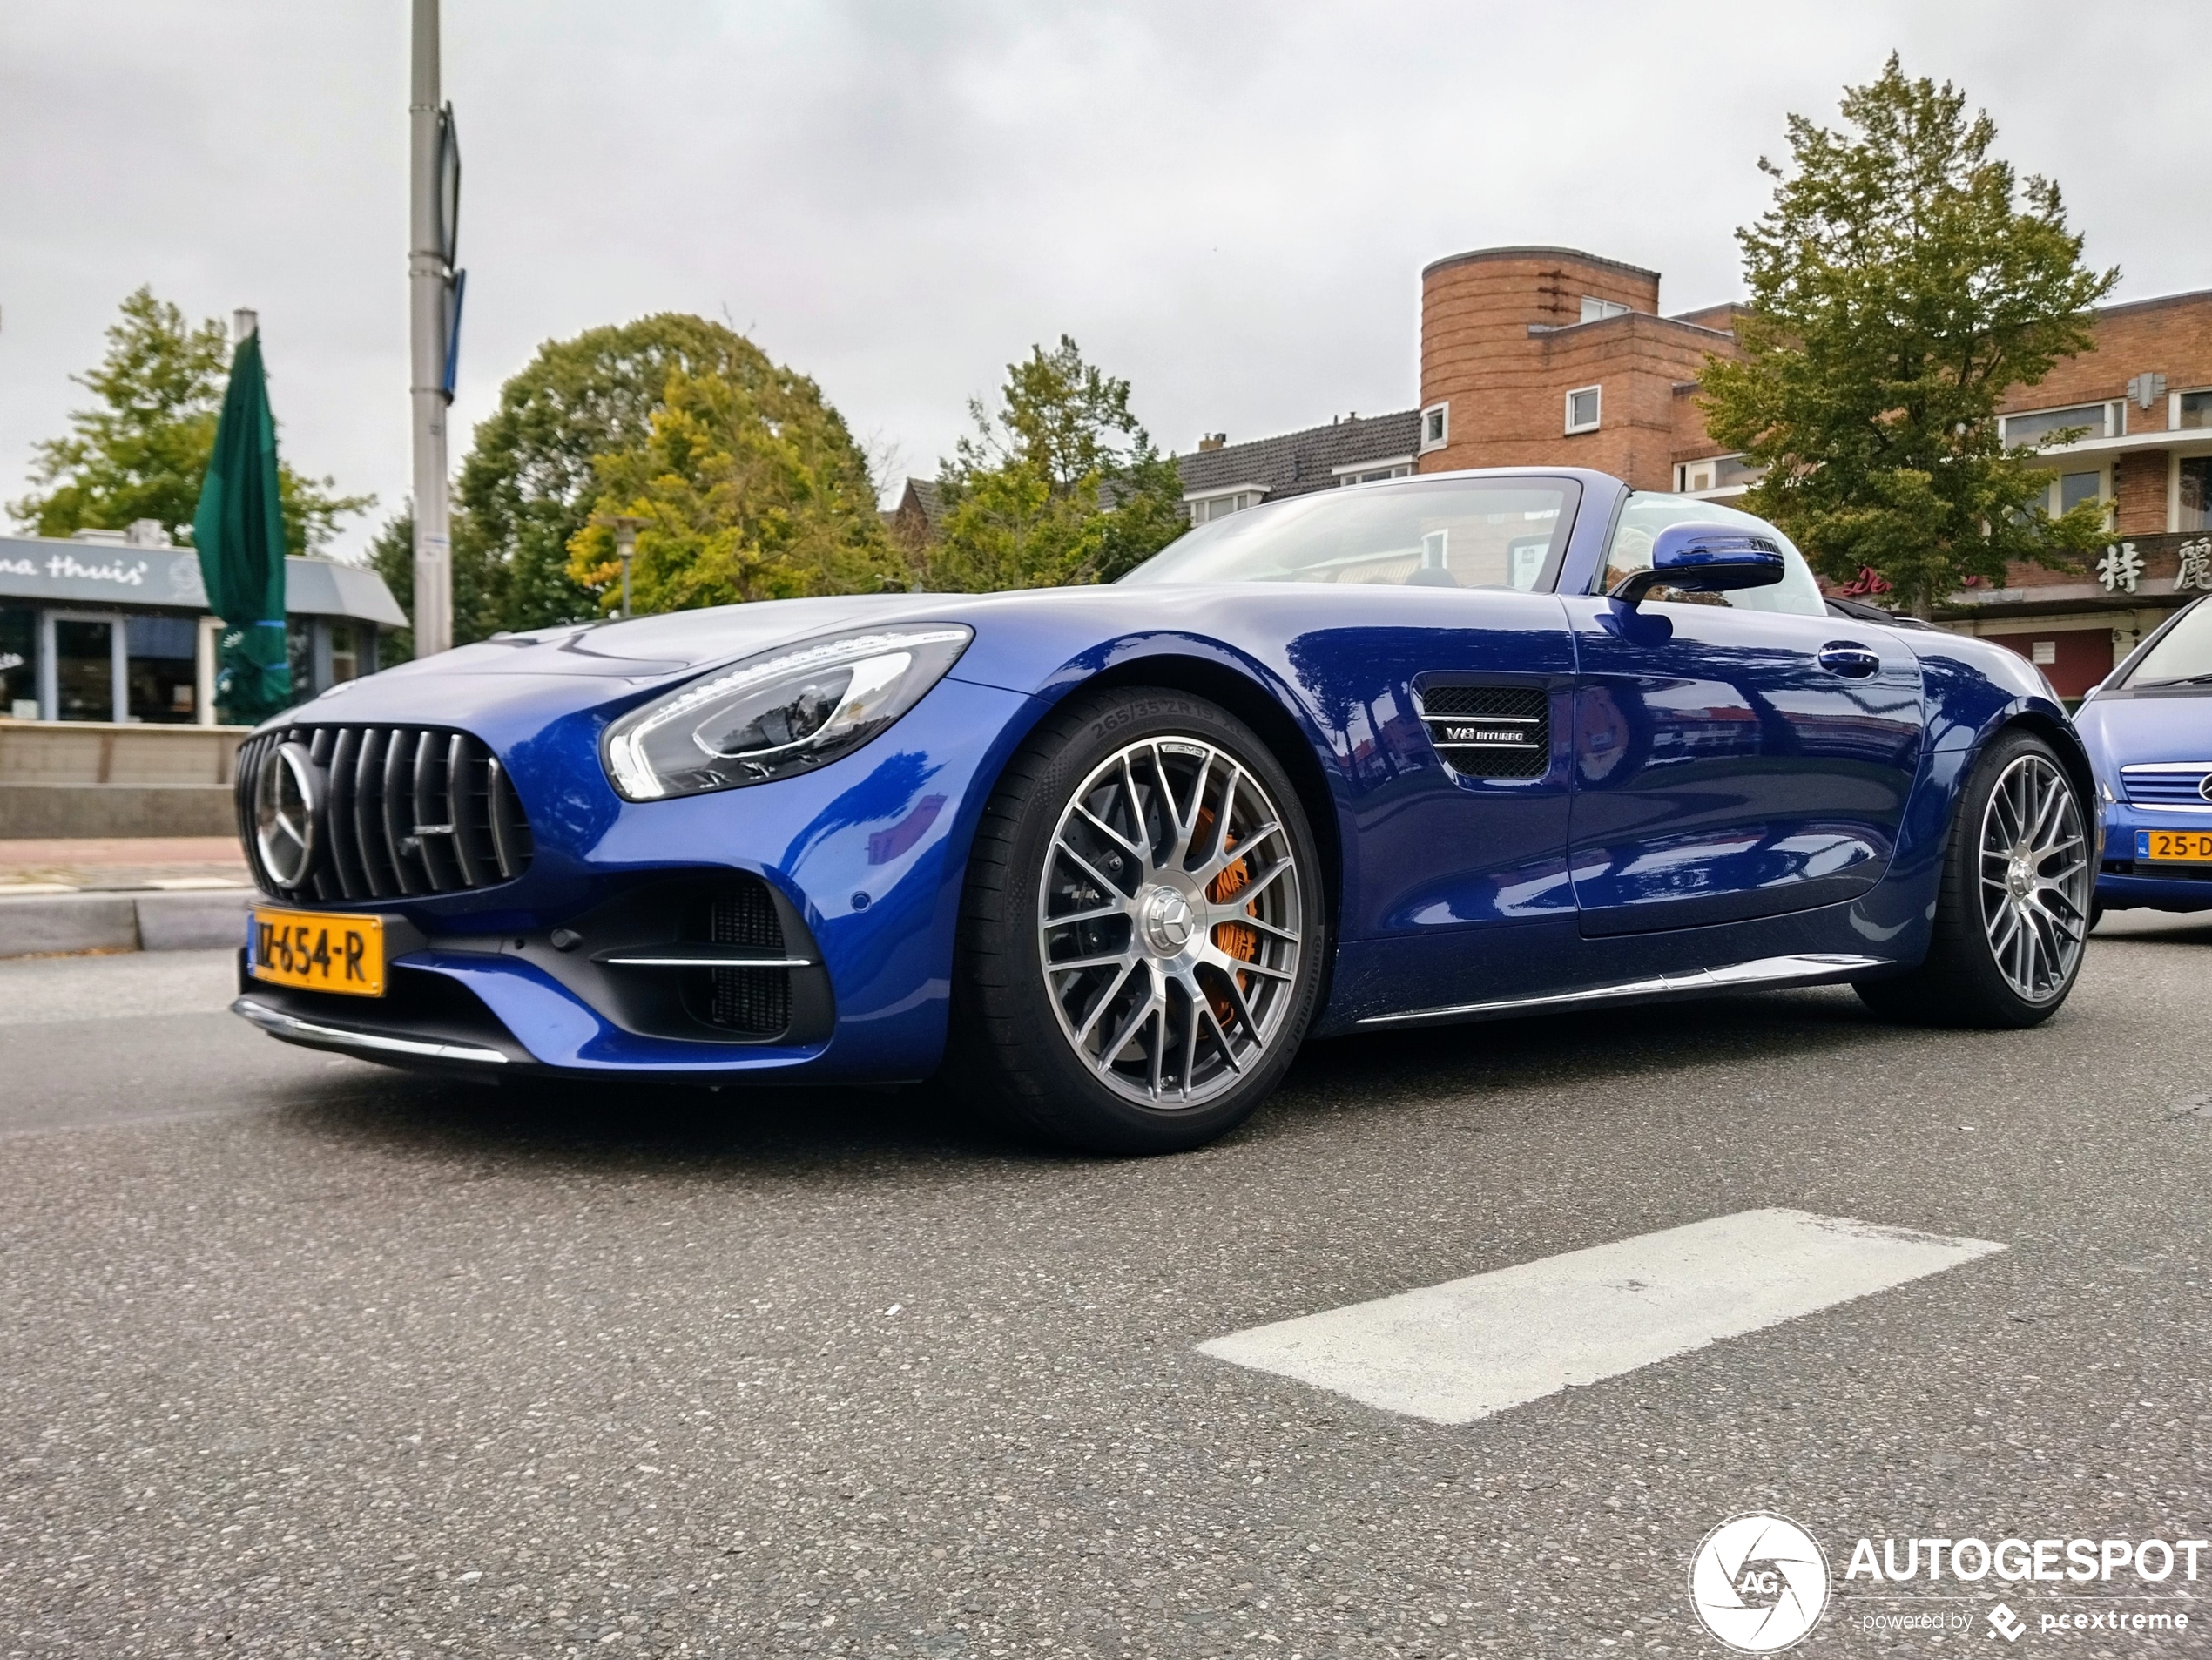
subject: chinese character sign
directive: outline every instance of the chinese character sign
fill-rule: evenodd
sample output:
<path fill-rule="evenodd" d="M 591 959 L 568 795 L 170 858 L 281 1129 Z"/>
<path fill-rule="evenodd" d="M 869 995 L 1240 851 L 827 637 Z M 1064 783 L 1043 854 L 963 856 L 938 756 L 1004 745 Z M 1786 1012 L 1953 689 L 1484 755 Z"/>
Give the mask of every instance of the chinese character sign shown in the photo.
<path fill-rule="evenodd" d="M 2182 543 L 2178 550 L 2179 564 L 2174 584 L 2175 592 L 2185 591 L 2192 588 L 2212 592 L 2212 537 L 2199 537 Z"/>
<path fill-rule="evenodd" d="M 2108 547 L 2097 563 L 2096 570 L 2102 586 L 2109 592 L 2135 593 L 2144 564 L 2133 543 L 2124 542 Z"/>

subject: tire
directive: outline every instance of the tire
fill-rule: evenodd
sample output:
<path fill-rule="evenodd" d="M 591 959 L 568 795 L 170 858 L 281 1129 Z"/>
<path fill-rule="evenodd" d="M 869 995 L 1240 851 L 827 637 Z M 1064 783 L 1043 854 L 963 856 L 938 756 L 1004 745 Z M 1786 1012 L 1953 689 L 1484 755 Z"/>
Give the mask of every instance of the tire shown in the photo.
<path fill-rule="evenodd" d="M 2050 745 L 2031 732 L 2013 728 L 1993 739 L 1961 791 L 1946 853 L 1929 952 L 1922 965 L 1905 975 L 1855 983 L 1862 1001 L 1879 1016 L 1905 1023 L 1980 1029 L 2020 1029 L 2042 1022 L 2063 1004 L 2079 974 L 2091 920 L 2095 873 L 2090 857 L 2088 803 Z"/>
<path fill-rule="evenodd" d="M 1195 1149 L 1239 1124 L 1280 1082 L 1313 1016 L 1328 945 L 1321 868 L 1311 828 L 1286 772 L 1250 727 L 1215 704 L 1181 691 L 1133 686 L 1080 694 L 1048 717 L 1008 764 L 981 820 L 963 891 L 954 986 L 948 1082 L 1020 1130 L 1066 1146 L 1112 1154 L 1155 1154 Z"/>

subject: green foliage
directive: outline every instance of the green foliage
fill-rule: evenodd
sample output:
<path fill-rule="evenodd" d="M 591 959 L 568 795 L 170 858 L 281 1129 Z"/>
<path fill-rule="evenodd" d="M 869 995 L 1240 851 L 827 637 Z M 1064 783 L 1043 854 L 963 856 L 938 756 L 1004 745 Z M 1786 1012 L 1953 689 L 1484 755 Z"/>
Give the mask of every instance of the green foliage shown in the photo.
<path fill-rule="evenodd" d="M 98 368 L 73 378 L 99 402 L 70 415 L 71 435 L 37 445 L 32 471 L 35 492 L 9 505 L 10 516 L 34 535 L 64 537 L 82 528 L 123 530 L 138 519 L 156 519 L 181 544 L 188 545 L 203 479 L 212 449 L 231 357 L 226 329 L 217 319 L 190 325 L 180 309 L 143 287 L 122 301 L 120 319 L 107 330 L 108 352 Z M 280 462 L 280 495 L 289 553 L 309 553 L 327 542 L 341 520 L 371 506 L 374 496 L 334 496 L 333 478 L 309 479 Z"/>
<path fill-rule="evenodd" d="M 383 579 L 401 611 L 413 616 L 414 523 L 411 507 L 385 521 L 369 544 L 365 563 Z M 469 619 L 469 632 L 457 634 L 456 644 L 482 638 L 496 630 L 494 599 L 487 584 L 497 575 L 482 558 L 465 560 L 456 557 L 452 562 L 453 602 L 455 619 Z M 382 635 L 379 659 L 384 667 L 411 659 L 415 653 L 411 625 Z"/>
<path fill-rule="evenodd" d="M 1064 335 L 1053 353 L 1035 346 L 1028 361 L 1010 364 L 995 416 L 978 400 L 968 406 L 976 430 L 941 469 L 940 487 L 946 512 L 941 539 L 927 552 L 927 584 L 934 589 L 971 591 L 1112 581 L 1186 530 L 1180 477 L 1171 457 L 1159 455 L 1129 408 L 1130 385 L 1083 361 L 1075 341 Z"/>
<path fill-rule="evenodd" d="M 812 382 L 779 370 L 766 376 L 688 372 L 680 366 L 671 369 L 644 446 L 597 456 L 597 494 L 591 520 L 571 537 L 568 578 L 610 611 L 619 603 L 619 564 L 608 518 L 617 514 L 638 518 L 632 579 L 632 610 L 648 612 L 816 594 L 904 589 L 907 572 L 886 536 L 866 463 L 839 416 L 824 403 Z"/>
<path fill-rule="evenodd" d="M 412 617 L 414 564 L 412 509 L 388 518 L 369 543 L 366 562 L 382 579 L 401 611 Z M 412 626 L 383 635 L 380 643 L 380 662 L 384 667 L 411 659 L 415 654 Z M 455 615 L 465 614 L 457 592 Z M 455 587 L 461 586 L 461 570 L 455 567 Z"/>
<path fill-rule="evenodd" d="M 641 482 L 632 465 L 654 441 L 654 420 L 676 373 L 695 384 L 718 381 L 734 393 L 733 416 L 787 431 L 816 474 L 824 509 L 844 513 L 849 497 L 873 499 L 866 487 L 867 468 L 841 422 L 811 381 L 772 363 L 756 346 L 726 327 L 693 315 L 662 314 L 543 345 L 533 361 L 504 385 L 497 410 L 476 428 L 474 447 L 460 473 L 453 541 L 457 587 L 464 563 L 476 570 L 488 609 L 479 618 L 465 619 L 456 604 L 456 638 L 598 616 L 608 602 L 589 577 L 604 560 L 591 557 L 572 567 L 571 546 L 588 528 L 612 478 L 628 493 Z M 666 547 L 664 564 L 678 557 Z"/>
<path fill-rule="evenodd" d="M 2081 264 L 2082 237 L 2067 230 L 2059 187 L 1990 156 L 1996 130 L 1985 112 L 1966 119 L 1963 91 L 1905 77 L 1894 54 L 1874 84 L 1846 89 L 1841 105 L 1848 134 L 1791 117 L 1791 169 L 1760 163 L 1778 181 L 1772 207 L 1738 237 L 1746 256 L 1752 314 L 1739 327 L 1743 361 L 1710 360 L 1700 381 L 1709 433 L 1770 470 L 1743 503 L 1789 532 L 1825 576 L 1842 580 L 1871 567 L 1924 617 L 1969 576 L 2000 584 L 2013 560 L 2069 567 L 2107 538 L 2105 508 L 2090 503 L 2055 516 L 2041 504 L 2048 477 L 2032 465 L 2032 450 L 2002 446 L 1995 411 L 2012 388 L 2040 383 L 2058 361 L 2089 347 L 2088 311 L 2118 280 Z"/>

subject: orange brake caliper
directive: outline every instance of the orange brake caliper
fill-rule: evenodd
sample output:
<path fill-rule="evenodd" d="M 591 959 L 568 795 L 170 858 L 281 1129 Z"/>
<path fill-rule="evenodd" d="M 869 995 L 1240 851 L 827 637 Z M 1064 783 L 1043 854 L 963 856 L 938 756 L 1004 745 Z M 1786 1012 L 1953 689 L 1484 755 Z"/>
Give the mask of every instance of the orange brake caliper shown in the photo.
<path fill-rule="evenodd" d="M 1227 955 L 1246 963 L 1258 959 L 1260 940 L 1258 930 L 1233 921 L 1217 924 L 1213 930 L 1213 943 Z M 1245 860 L 1239 857 L 1224 867 L 1207 887 L 1207 898 L 1215 904 L 1225 903 L 1249 884 L 1251 878 Z M 1235 1012 L 1218 994 L 1210 994 L 1209 1000 L 1216 1017 L 1225 1029 Z M 1209 833 L 1216 816 L 1209 807 L 1199 814 L 1198 829 L 1201 835 Z M 1239 975 L 1239 989 L 1250 992 L 1250 976 Z M 1227 846 L 1236 846 L 1232 839 Z"/>

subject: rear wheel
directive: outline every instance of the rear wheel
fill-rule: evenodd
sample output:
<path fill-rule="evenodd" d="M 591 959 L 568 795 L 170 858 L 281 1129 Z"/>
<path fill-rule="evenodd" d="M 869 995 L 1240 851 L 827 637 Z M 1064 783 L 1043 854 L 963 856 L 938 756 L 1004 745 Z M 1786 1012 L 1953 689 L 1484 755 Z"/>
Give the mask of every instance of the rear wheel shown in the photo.
<path fill-rule="evenodd" d="M 1008 768 L 980 826 L 964 894 L 954 1016 L 954 1075 L 1017 1125 L 1067 1144 L 1122 1154 L 1171 1151 L 1199 1145 L 1241 1122 L 1278 1083 L 1311 1019 L 1320 979 L 1325 929 L 1318 859 L 1304 813 L 1286 773 L 1250 728 L 1219 706 L 1182 692 L 1131 687 L 1089 696 L 1047 720 Z"/>
<path fill-rule="evenodd" d="M 2092 918 L 2094 881 L 2086 803 L 2052 747 L 2033 733 L 2015 731 L 1997 738 L 1974 770 L 1961 796 L 1946 854 L 1929 955 L 1919 968 L 1903 976 L 1858 983 L 1858 995 L 1878 1015 L 1915 1023 L 1990 1028 L 2024 1027 L 2046 1020 L 2064 1002 L 2077 978 Z"/>

